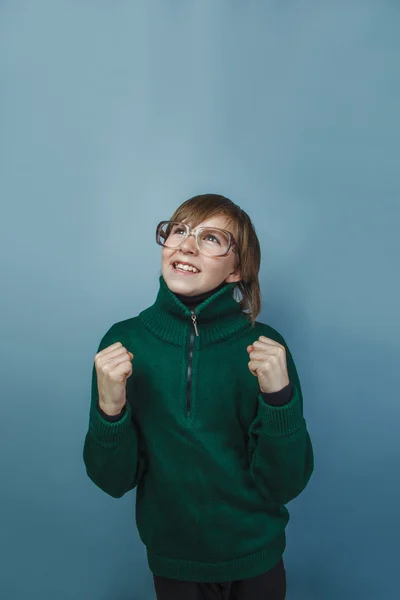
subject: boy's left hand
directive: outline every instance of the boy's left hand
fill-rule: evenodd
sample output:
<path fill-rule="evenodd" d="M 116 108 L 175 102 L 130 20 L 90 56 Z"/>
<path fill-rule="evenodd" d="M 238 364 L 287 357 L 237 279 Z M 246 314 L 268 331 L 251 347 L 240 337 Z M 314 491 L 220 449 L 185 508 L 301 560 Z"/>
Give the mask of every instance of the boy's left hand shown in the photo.
<path fill-rule="evenodd" d="M 247 346 L 247 350 L 250 359 L 248 365 L 250 371 L 254 376 L 258 377 L 259 385 L 262 392 L 270 393 L 279 391 L 285 387 L 290 383 L 287 368 L 285 347 L 273 340 L 264 336 L 260 336 L 258 340 L 251 345 Z"/>

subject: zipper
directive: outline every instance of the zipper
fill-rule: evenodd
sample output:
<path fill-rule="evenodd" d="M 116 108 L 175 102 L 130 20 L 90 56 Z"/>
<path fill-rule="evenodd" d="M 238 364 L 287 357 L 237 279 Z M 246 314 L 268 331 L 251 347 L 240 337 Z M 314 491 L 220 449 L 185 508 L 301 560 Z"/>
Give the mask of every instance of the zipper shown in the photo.
<path fill-rule="evenodd" d="M 193 357 L 194 337 L 194 333 L 192 329 L 190 333 L 189 350 L 189 354 L 187 376 L 187 417 L 191 416 L 190 415 L 190 395 L 192 380 L 192 361 Z M 196 336 L 199 336 L 196 320 L 197 318 L 193 309 L 191 309 L 191 314 L 192 312 L 191 318 Z"/>

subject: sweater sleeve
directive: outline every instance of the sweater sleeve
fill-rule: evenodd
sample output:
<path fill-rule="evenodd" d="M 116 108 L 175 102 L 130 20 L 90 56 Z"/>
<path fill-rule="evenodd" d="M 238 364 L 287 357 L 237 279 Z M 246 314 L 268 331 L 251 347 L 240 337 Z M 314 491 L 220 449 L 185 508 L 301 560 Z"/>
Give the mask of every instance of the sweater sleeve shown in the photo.
<path fill-rule="evenodd" d="M 112 497 L 120 498 L 128 491 L 135 488 L 138 483 L 144 469 L 145 457 L 141 450 L 140 437 L 133 420 L 131 406 L 128 401 L 118 417 L 104 417 L 98 403 L 98 395 L 97 376 L 95 366 L 93 365 L 92 373 L 90 409 L 88 430 L 84 441 L 83 452 L 83 458 L 87 474 L 92 481 L 101 489 Z M 98 348 L 97 352 L 118 341 L 123 343 L 113 325 L 103 337 Z"/>
<path fill-rule="evenodd" d="M 268 403 L 268 394 L 263 393 L 259 389 L 257 414 L 249 429 L 248 442 L 248 452 L 252 476 L 261 494 L 266 500 L 271 501 L 279 505 L 287 504 L 301 493 L 308 483 L 314 468 L 314 458 L 312 445 L 303 414 L 303 403 L 302 392 L 298 375 L 291 353 L 282 338 L 281 344 L 285 345 L 290 385 L 276 393 L 283 400 L 291 389 L 292 395 L 287 403 L 273 405 Z"/>

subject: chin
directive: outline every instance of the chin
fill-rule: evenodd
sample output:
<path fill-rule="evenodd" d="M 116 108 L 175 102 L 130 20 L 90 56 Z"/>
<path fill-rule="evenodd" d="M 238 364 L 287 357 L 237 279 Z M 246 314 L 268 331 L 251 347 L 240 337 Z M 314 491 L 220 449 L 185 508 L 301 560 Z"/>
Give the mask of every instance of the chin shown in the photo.
<path fill-rule="evenodd" d="M 190 282 L 191 277 L 183 276 L 177 276 L 169 271 L 173 268 L 168 265 L 165 269 L 162 269 L 162 274 L 165 281 L 168 287 L 172 292 L 182 294 L 197 294 L 202 293 L 202 290 L 194 289 L 199 285 L 199 281 L 194 282 Z"/>

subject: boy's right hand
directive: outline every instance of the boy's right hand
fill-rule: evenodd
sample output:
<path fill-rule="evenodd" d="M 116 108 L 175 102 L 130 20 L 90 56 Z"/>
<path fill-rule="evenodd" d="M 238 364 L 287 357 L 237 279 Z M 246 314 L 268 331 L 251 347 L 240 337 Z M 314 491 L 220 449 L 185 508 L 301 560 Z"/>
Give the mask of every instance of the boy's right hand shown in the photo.
<path fill-rule="evenodd" d="M 126 382 L 128 378 L 132 373 L 132 360 L 134 355 L 125 348 L 120 342 L 116 342 L 96 354 L 94 359 L 97 377 L 97 381 L 99 397 L 99 404 L 102 410 L 110 415 L 116 415 L 121 411 L 126 402 Z"/>

